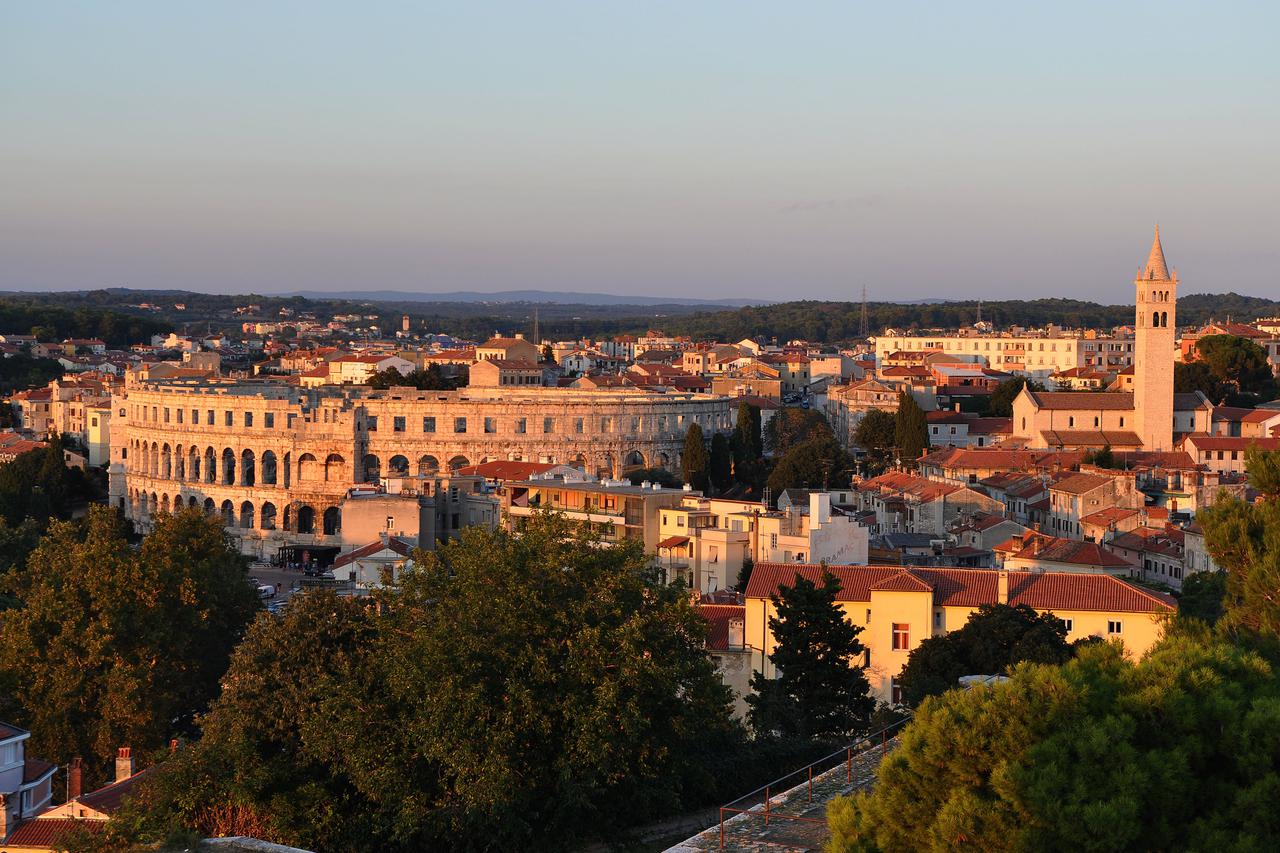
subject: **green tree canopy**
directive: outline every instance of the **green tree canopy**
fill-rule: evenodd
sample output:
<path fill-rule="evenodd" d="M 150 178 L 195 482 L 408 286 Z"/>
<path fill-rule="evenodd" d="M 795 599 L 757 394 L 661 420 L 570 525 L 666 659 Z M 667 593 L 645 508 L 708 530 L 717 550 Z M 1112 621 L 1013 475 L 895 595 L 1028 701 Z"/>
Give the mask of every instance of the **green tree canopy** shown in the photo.
<path fill-rule="evenodd" d="M 1211 625 L 1216 624 L 1223 614 L 1226 591 L 1226 573 L 1222 571 L 1202 571 L 1188 574 L 1182 584 L 1178 603 L 1180 616 L 1197 619 Z"/>
<path fill-rule="evenodd" d="M 223 692 L 204 720 L 204 739 L 160 773 L 134 826 L 143 837 L 160 838 L 179 825 L 209 832 L 245 832 L 318 851 L 564 850 L 591 838 L 704 799 L 717 782 L 706 770 L 705 757 L 732 751 L 743 735 L 730 716 L 730 697 L 705 652 L 706 625 L 681 587 L 656 583 L 638 541 L 605 547 L 559 515 L 533 516 L 519 535 L 473 527 L 437 553 L 415 553 L 416 566 L 373 607 L 308 592 L 278 620 L 257 622 L 233 661 Z"/>
<path fill-rule="evenodd" d="M 1222 402 L 1227 392 L 1208 364 L 1203 361 L 1192 361 L 1190 362 L 1176 362 L 1174 366 L 1174 392 L 1179 393 L 1192 393 L 1199 391 L 1211 402 L 1217 404 Z"/>
<path fill-rule="evenodd" d="M 949 693 L 925 701 L 878 772 L 878 782 L 872 791 L 836 801 L 828 810 L 833 853 L 848 851 L 967 848 L 998 851 L 1081 850 L 1262 850 L 1280 847 L 1280 817 L 1262 805 L 1276 798 L 1280 761 L 1274 733 L 1280 721 L 1280 685 L 1270 660 L 1205 634 L 1173 634 L 1138 663 L 1125 659 L 1118 646 L 1101 643 L 1084 648 L 1065 666 L 1019 663 L 1008 683 Z"/>
<path fill-rule="evenodd" d="M 767 481 L 770 491 L 775 497 L 787 488 L 830 488 L 839 485 L 848 486 L 852 462 L 847 454 L 834 438 L 828 436 L 809 440 L 793 446 L 777 459 Z"/>
<path fill-rule="evenodd" d="M 393 366 L 372 374 L 367 382 L 370 387 L 376 389 L 385 389 L 393 387 L 411 387 L 421 390 L 454 390 L 464 383 L 457 379 L 445 377 L 440 365 L 432 363 L 426 369 L 416 368 L 407 374 L 402 374 Z"/>
<path fill-rule="evenodd" d="M 866 649 L 858 639 L 862 629 L 845 619 L 842 608 L 835 602 L 841 585 L 830 572 L 825 572 L 820 586 L 798 575 L 793 586 L 782 585 L 772 601 L 776 614 L 769 617 L 769 627 L 777 645 L 769 657 L 778 674 L 775 679 L 757 671 L 751 678 L 752 695 L 747 697 L 750 724 L 757 734 L 807 737 L 842 736 L 863 730 L 875 706 L 860 660 Z"/>
<path fill-rule="evenodd" d="M 1205 532 L 1205 541 L 1217 564 L 1226 572 L 1225 621 L 1229 626 L 1265 636 L 1280 637 L 1280 600 L 1275 593 L 1280 586 L 1280 494 L 1270 490 L 1280 489 L 1280 452 L 1262 453 L 1250 450 L 1247 461 L 1251 481 L 1265 496 L 1260 503 L 1246 503 L 1233 496 L 1223 496 L 1197 516 Z"/>
<path fill-rule="evenodd" d="M 776 456 L 780 456 L 796 445 L 817 439 L 835 436 L 825 416 L 818 411 L 789 407 L 778 410 L 770 420 L 763 431 L 764 448 Z"/>
<path fill-rule="evenodd" d="M 897 422 L 894 414 L 884 410 L 874 409 L 867 412 L 858 423 L 854 433 L 854 442 L 866 452 L 871 475 L 879 474 L 890 465 L 894 456 Z"/>
<path fill-rule="evenodd" d="M 110 757 L 124 744 L 142 750 L 157 748 L 185 729 L 216 693 L 232 649 L 261 604 L 220 522 L 195 510 L 157 516 L 156 527 L 137 550 L 130 547 L 116 511 L 94 506 L 83 522 L 55 522 L 25 564 L 8 575 L 7 593 L 23 604 L 0 615 L 0 672 L 13 699 L 15 720 L 32 731 L 31 753 L 62 763 L 82 756 L 92 779 L 102 780 Z"/>
<path fill-rule="evenodd" d="M 904 391 L 899 394 L 899 403 L 895 425 L 895 445 L 902 463 L 914 463 L 929 446 L 928 425 L 926 415 L 911 393 Z"/>
<path fill-rule="evenodd" d="M 997 386 L 988 399 L 985 414 L 994 417 L 1012 417 L 1012 404 L 1023 388 L 1029 386 L 1032 391 L 1041 391 L 1045 390 L 1042 384 L 1035 380 L 1030 380 L 1022 376 L 1016 376 L 1002 382 Z"/>
<path fill-rule="evenodd" d="M 709 470 L 710 460 L 705 437 L 701 426 L 695 422 L 690 425 L 686 433 L 681 460 L 681 468 L 684 481 L 690 484 L 693 488 L 706 493 L 709 486 Z"/>
<path fill-rule="evenodd" d="M 1040 614 L 1026 605 L 990 604 L 981 606 L 961 628 L 925 640 L 911 652 L 899 678 L 904 701 L 914 706 L 928 696 L 939 694 L 956 686 L 961 675 L 1000 675 L 1017 662 L 1062 663 L 1072 656 L 1071 646 L 1066 641 L 1067 628 L 1064 622 L 1051 614 Z"/>
<path fill-rule="evenodd" d="M 716 432 L 712 437 L 708 468 L 708 474 L 710 482 L 716 490 L 723 490 L 732 485 L 732 458 L 729 439 L 724 433 Z"/>
<path fill-rule="evenodd" d="M 1198 360 L 1203 361 L 1218 381 L 1231 388 L 1239 395 L 1258 401 L 1265 401 L 1275 398 L 1277 391 L 1276 381 L 1264 349 L 1252 340 L 1232 335 L 1211 335 L 1200 338 L 1196 343 Z"/>

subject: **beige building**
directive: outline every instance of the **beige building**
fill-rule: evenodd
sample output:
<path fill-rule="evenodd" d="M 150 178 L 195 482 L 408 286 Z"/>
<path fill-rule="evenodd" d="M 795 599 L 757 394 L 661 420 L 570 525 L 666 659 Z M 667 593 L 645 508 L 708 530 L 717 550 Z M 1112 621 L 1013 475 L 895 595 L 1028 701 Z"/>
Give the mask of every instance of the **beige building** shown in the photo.
<path fill-rule="evenodd" d="M 1067 622 L 1067 641 L 1093 637 L 1122 641 L 1127 651 L 1140 657 L 1160 638 L 1162 622 L 1177 610 L 1173 598 L 1137 587 L 1107 574 L 1049 573 L 990 570 L 909 568 L 883 566 L 829 566 L 842 587 L 836 597 L 848 621 L 864 629 L 858 638 L 868 649 L 863 662 L 874 696 L 885 703 L 901 701 L 896 679 L 911 652 L 925 640 L 962 627 L 981 604 L 1025 604 L 1042 613 L 1051 613 Z M 771 599 L 782 585 L 794 585 L 797 575 L 821 584 L 823 566 L 763 564 L 755 566 L 746 593 L 745 618 L 746 644 L 761 650 L 753 656 L 753 667 L 768 677 L 776 675 L 774 664 L 766 658 L 776 646 L 767 622 L 777 611 Z"/>
<path fill-rule="evenodd" d="M 492 338 L 476 348 L 475 357 L 478 361 L 490 360 L 521 361 L 535 363 L 539 362 L 540 356 L 539 348 L 532 342 L 527 340 L 521 334 L 514 337 L 496 337 Z"/>

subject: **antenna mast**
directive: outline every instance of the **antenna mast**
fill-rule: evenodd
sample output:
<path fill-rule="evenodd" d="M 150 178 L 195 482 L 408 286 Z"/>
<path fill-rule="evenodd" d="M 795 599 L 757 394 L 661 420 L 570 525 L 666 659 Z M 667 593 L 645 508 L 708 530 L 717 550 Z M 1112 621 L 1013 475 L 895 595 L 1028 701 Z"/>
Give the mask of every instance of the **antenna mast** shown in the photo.
<path fill-rule="evenodd" d="M 865 339 L 869 336 L 869 331 L 868 308 L 866 287 L 865 283 L 862 287 L 861 319 L 860 330 L 860 338 Z"/>

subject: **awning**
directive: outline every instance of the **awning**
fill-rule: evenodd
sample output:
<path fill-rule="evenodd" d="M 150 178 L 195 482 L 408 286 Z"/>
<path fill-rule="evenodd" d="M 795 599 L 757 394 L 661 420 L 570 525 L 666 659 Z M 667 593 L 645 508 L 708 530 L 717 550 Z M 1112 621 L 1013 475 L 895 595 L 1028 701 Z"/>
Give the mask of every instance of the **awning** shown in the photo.
<path fill-rule="evenodd" d="M 688 537 L 680 536 L 672 536 L 660 541 L 657 547 L 660 549 L 666 549 L 679 546 L 688 543 L 689 539 Z"/>

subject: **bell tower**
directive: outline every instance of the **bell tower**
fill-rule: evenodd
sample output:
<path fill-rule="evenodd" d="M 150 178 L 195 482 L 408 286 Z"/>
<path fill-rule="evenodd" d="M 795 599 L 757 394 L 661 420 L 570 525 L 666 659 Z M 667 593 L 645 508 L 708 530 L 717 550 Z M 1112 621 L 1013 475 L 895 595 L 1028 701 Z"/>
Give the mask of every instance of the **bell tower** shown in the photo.
<path fill-rule="evenodd" d="M 1134 406 L 1135 430 L 1147 451 L 1173 449 L 1173 396 L 1176 322 L 1177 276 L 1167 268 L 1157 225 L 1154 239 L 1146 265 L 1139 272 L 1134 282 L 1136 295 L 1134 365 Z"/>

